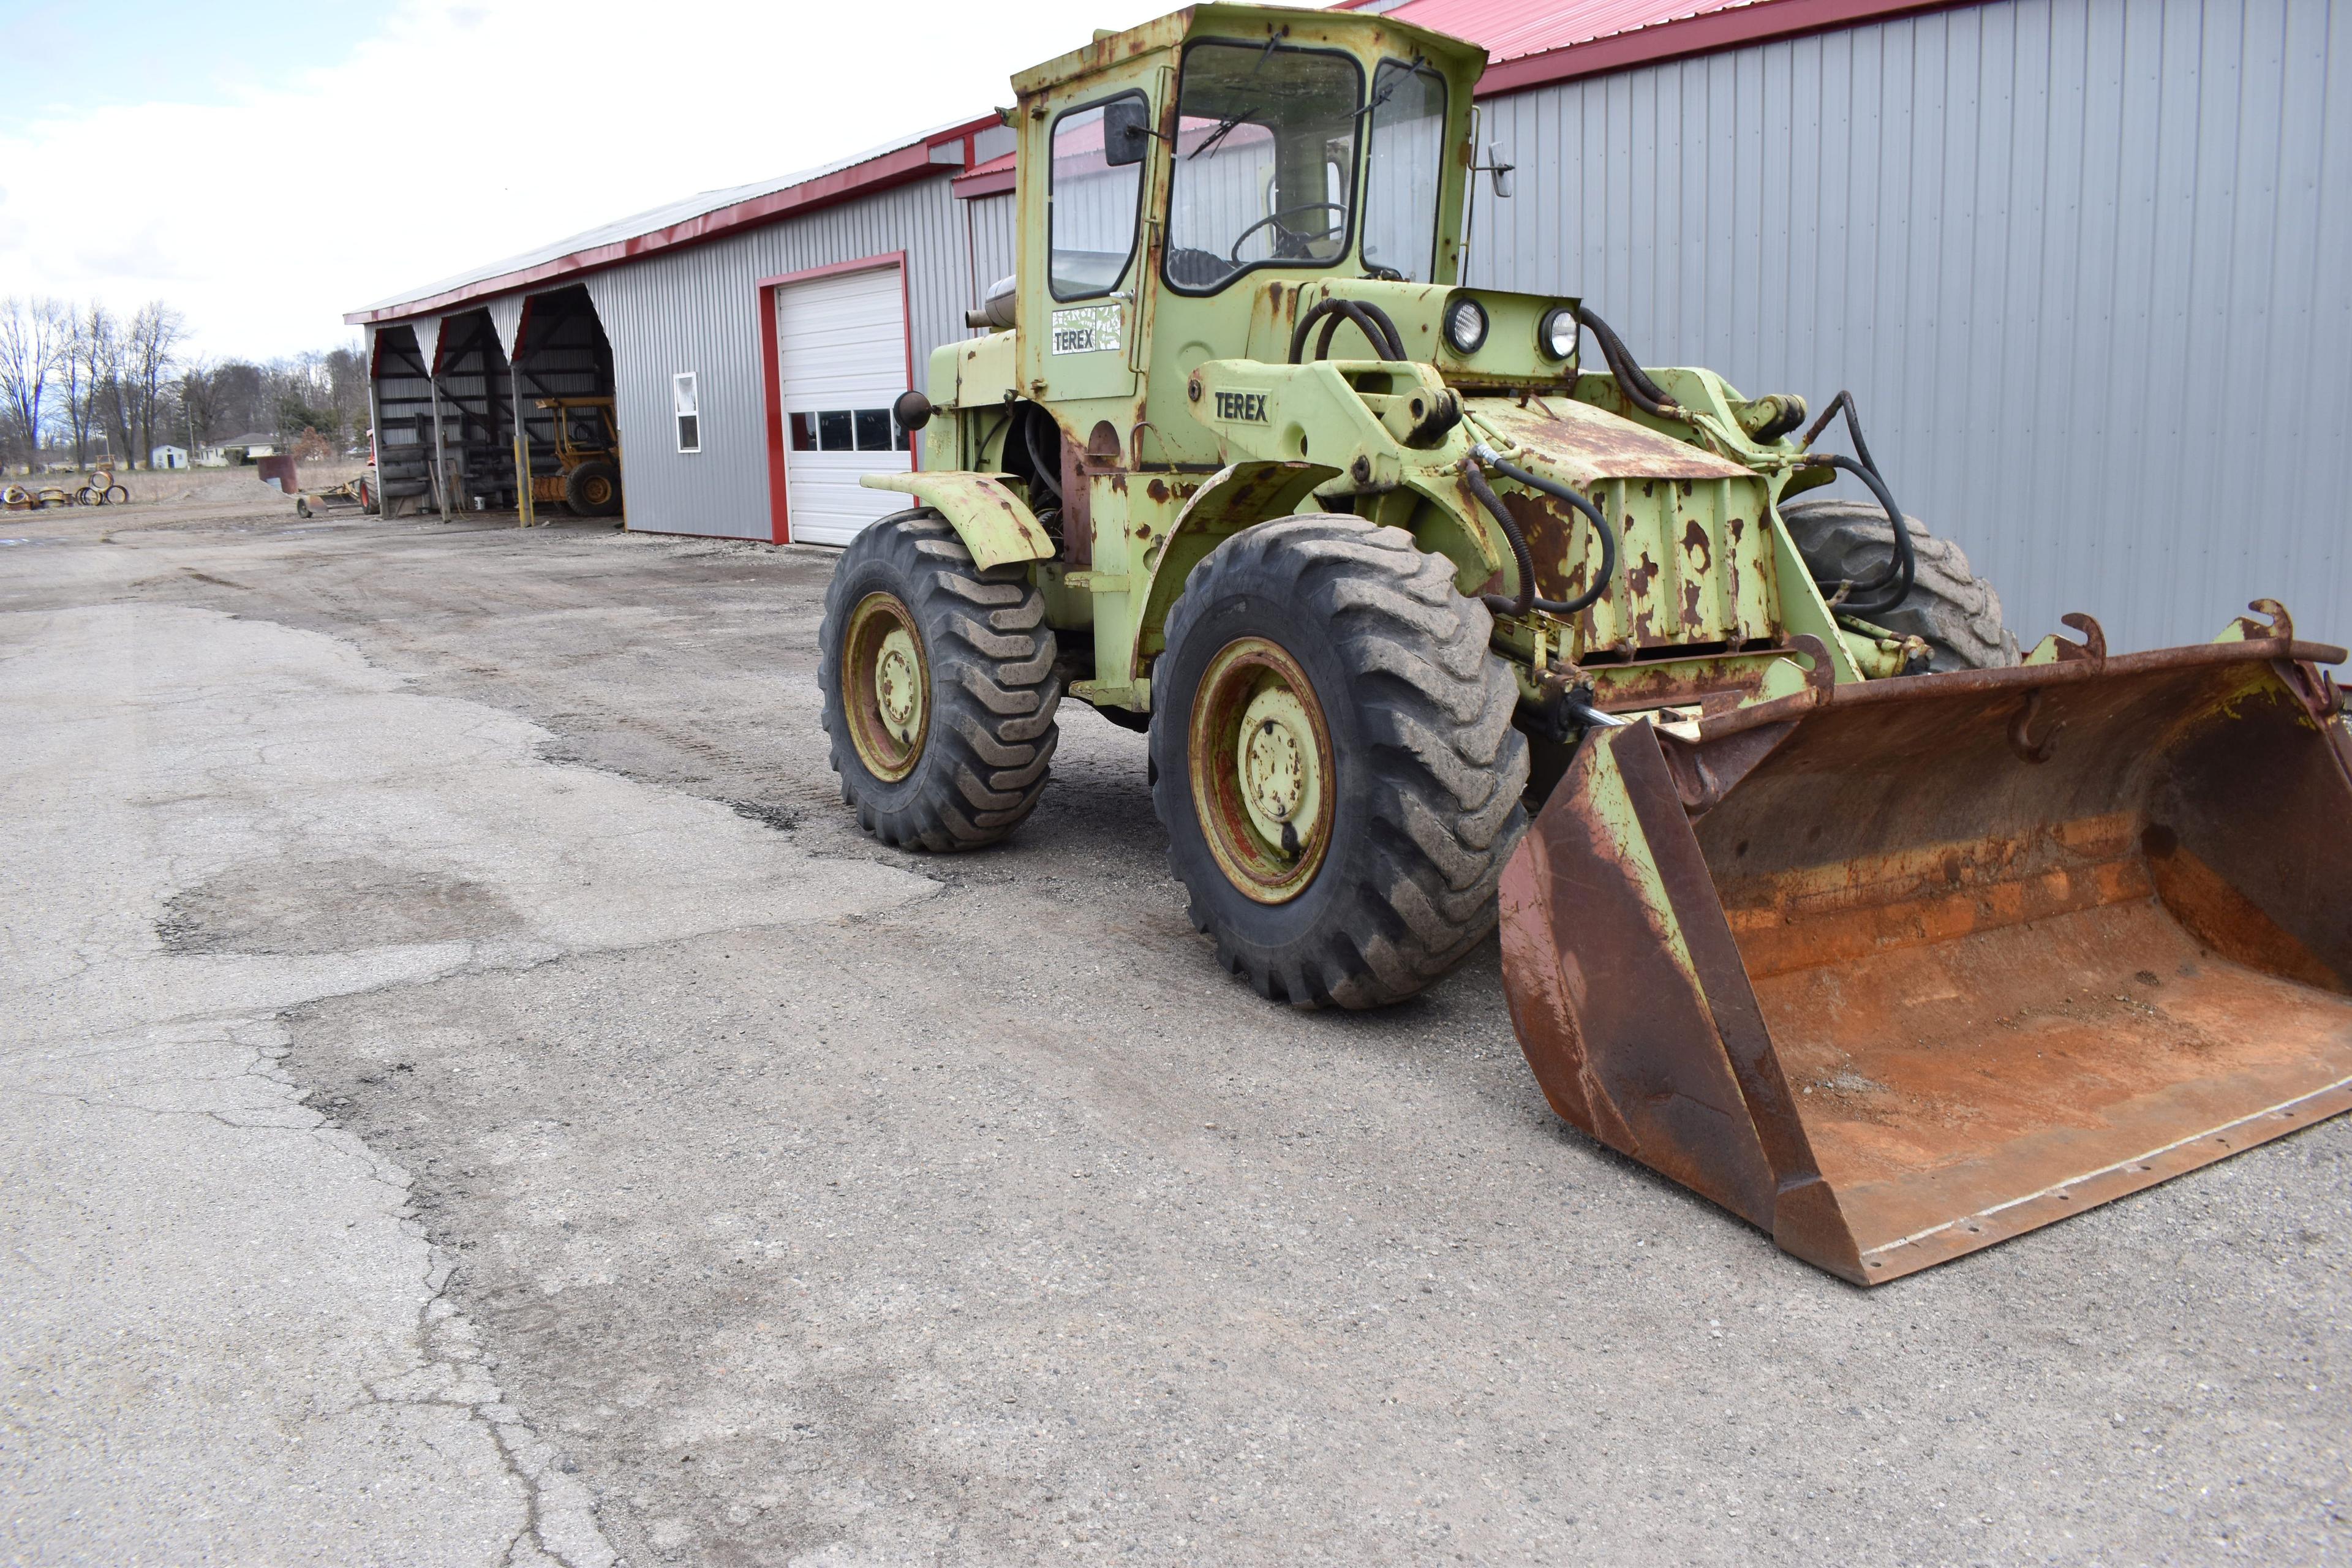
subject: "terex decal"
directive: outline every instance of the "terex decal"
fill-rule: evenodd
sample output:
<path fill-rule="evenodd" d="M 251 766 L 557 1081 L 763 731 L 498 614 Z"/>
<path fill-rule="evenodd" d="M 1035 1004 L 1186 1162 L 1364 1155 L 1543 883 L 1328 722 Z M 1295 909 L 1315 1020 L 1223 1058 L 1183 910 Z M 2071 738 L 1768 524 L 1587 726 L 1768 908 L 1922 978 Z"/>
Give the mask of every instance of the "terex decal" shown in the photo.
<path fill-rule="evenodd" d="M 1053 311 L 1051 319 L 1050 353 L 1055 355 L 1118 351 L 1123 346 L 1121 308 L 1115 304 L 1084 306 Z"/>
<path fill-rule="evenodd" d="M 1242 393 L 1220 391 L 1215 394 L 1215 416 L 1219 421 L 1266 423 L 1265 395 L 1261 393 Z"/>

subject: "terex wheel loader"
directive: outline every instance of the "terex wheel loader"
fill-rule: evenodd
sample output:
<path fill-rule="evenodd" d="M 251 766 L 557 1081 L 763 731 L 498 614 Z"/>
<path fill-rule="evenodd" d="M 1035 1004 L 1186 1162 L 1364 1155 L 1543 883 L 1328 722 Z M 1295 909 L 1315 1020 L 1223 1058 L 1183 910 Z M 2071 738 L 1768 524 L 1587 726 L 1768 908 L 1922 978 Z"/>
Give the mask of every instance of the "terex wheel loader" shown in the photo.
<path fill-rule="evenodd" d="M 1468 288 L 1461 281 L 1477 47 L 1373 15 L 1206 5 L 1118 34 L 1017 76 L 1019 268 L 978 311 L 992 332 L 939 349 L 898 417 L 922 433 L 920 471 L 866 479 L 913 501 L 846 548 L 828 594 L 820 678 L 843 797 L 884 841 L 947 852 L 1009 834 L 1045 789 L 1065 694 L 1148 736 L 1154 802 L 1195 921 L 1223 963 L 1272 1000 L 1361 1008 L 1412 996 L 1501 923 L 1506 990 L 1528 1060 L 1559 1115 L 1769 1231 L 1784 1248 L 1857 1284 L 1892 1279 L 2301 1127 L 2352 1104 L 2352 765 L 2330 647 L 2304 641 L 2269 600 L 2210 645 L 2113 656 L 2085 616 L 2018 661 L 1988 592 L 1896 505 L 1843 395 L 1811 426 L 1796 396 L 1743 397 L 1707 370 L 1644 368 L 1583 301 Z M 1844 472 L 1872 500 L 1788 503 Z M 1819 446 L 1842 414 L 1852 456 Z"/>

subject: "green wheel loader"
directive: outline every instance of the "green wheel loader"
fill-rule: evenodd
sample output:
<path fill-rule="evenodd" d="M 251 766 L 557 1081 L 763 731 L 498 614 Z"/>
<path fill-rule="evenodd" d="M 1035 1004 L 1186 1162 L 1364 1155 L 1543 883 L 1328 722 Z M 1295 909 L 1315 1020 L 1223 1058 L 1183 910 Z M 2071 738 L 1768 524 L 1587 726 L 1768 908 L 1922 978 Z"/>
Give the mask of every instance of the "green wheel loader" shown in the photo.
<path fill-rule="evenodd" d="M 1115 35 L 1017 76 L 1019 265 L 898 411 L 921 435 L 919 471 L 866 479 L 910 502 L 845 551 L 827 600 L 821 670 L 834 763 L 860 823 L 889 844 L 952 852 L 1003 838 L 1045 789 L 1066 696 L 1149 735 L 1154 801 L 1195 921 L 1226 968 L 1291 1005 L 1370 1007 L 1412 996 L 1500 925 L 1504 980 L 1521 1044 L 1551 1106 L 1589 1134 L 1698 1191 L 1846 1280 L 1878 1284 L 2294 1130 L 2352 1105 L 2352 763 L 2328 647 L 2305 641 L 2268 600 L 2210 645 L 2113 656 L 2084 616 L 2020 658 L 1962 556 L 1902 514 L 1843 394 L 1814 421 L 1793 395 L 1743 396 L 1707 370 L 1645 368 L 1583 300 L 1471 289 L 1461 282 L 1480 49 L 1376 15 L 1206 5 Z M 1869 500 L 1796 500 L 1846 473 Z"/>

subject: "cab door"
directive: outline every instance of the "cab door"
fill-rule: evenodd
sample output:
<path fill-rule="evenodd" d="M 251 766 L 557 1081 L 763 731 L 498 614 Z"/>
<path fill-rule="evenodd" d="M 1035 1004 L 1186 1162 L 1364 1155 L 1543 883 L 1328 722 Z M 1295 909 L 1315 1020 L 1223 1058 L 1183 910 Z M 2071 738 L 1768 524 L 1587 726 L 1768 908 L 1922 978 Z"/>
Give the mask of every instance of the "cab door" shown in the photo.
<path fill-rule="evenodd" d="M 1157 148 L 1152 72 L 1139 69 L 1130 76 L 1097 77 L 1043 104 L 1042 123 L 1032 121 L 1033 159 L 1024 153 L 1022 187 L 1024 246 L 1041 236 L 1044 258 L 1022 257 L 1020 312 L 1021 380 L 1030 395 L 1058 404 L 1074 400 L 1132 398 L 1136 384 L 1133 348 L 1142 321 L 1141 296 L 1146 286 L 1143 214 Z"/>

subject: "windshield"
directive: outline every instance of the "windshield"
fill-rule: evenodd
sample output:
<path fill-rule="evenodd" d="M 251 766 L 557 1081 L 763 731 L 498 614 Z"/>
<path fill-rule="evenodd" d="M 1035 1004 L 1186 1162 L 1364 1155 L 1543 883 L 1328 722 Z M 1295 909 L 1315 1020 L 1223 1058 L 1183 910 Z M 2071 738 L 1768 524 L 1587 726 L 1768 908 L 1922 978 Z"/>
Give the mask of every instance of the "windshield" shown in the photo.
<path fill-rule="evenodd" d="M 1445 81 L 1419 59 L 1409 64 L 1384 60 L 1374 73 L 1367 137 L 1368 178 L 1363 203 L 1363 257 L 1367 266 L 1392 270 L 1406 281 L 1433 282 L 1446 108 Z"/>
<path fill-rule="evenodd" d="M 1179 123 L 1171 184 L 1166 276 L 1182 291 L 1207 292 L 1256 266 L 1325 266 L 1347 254 L 1350 236 L 1357 116 L 1363 91 L 1361 68 L 1349 55 L 1273 45 L 1205 42 L 1186 51 L 1179 96 Z"/>

